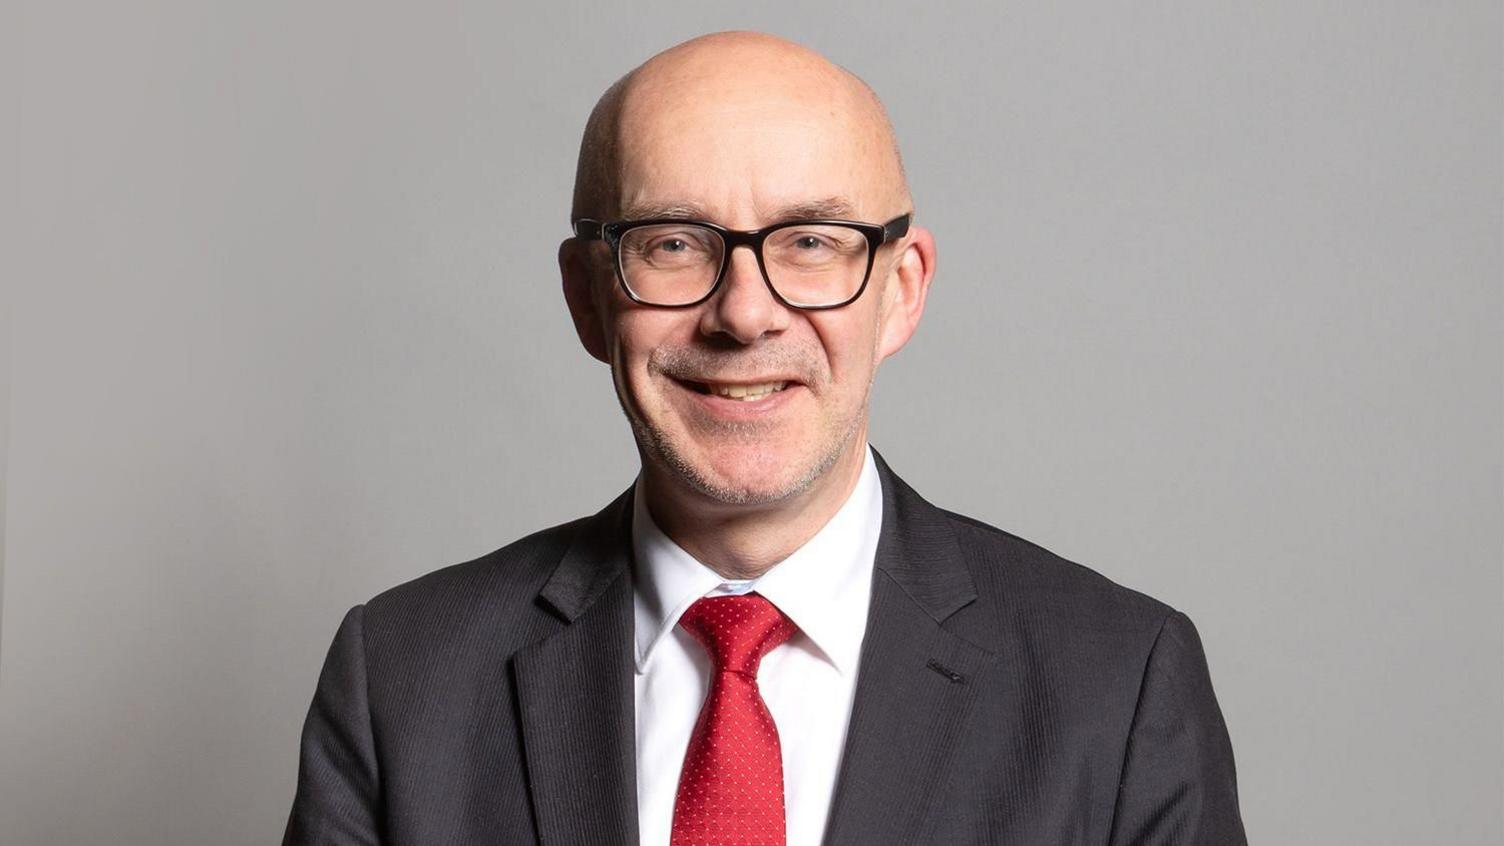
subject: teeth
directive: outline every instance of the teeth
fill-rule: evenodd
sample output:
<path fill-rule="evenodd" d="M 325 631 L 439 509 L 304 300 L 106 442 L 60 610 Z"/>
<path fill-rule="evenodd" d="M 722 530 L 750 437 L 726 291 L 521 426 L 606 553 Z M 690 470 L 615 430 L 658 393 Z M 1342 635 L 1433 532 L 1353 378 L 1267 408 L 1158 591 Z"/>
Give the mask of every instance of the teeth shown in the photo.
<path fill-rule="evenodd" d="M 772 393 L 784 390 L 788 382 L 774 382 L 750 385 L 710 385 L 711 390 L 715 395 L 746 401 L 750 401 L 758 399 Z"/>

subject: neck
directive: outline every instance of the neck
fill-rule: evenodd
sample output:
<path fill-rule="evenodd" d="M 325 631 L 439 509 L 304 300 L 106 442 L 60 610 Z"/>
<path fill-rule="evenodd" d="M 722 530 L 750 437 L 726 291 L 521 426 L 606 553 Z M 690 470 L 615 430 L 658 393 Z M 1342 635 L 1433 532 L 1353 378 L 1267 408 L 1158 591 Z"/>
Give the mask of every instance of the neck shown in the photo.
<path fill-rule="evenodd" d="M 660 529 L 686 552 L 726 579 L 757 579 L 815 536 L 834 516 L 854 490 L 867 456 L 866 426 L 846 446 L 834 465 L 806 490 L 778 502 L 750 505 L 733 505 L 711 499 L 645 462 L 642 489 L 649 512 Z"/>

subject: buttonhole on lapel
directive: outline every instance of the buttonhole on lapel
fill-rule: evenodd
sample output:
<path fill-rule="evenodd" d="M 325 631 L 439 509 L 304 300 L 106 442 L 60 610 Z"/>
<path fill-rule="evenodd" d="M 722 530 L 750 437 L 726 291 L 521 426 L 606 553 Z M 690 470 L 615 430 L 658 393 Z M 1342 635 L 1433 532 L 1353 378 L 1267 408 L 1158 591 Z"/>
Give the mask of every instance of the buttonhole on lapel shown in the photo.
<path fill-rule="evenodd" d="M 946 667 L 934 659 L 930 659 L 927 664 L 928 668 L 933 670 L 950 681 L 951 683 L 958 684 L 964 683 L 966 677 Z"/>

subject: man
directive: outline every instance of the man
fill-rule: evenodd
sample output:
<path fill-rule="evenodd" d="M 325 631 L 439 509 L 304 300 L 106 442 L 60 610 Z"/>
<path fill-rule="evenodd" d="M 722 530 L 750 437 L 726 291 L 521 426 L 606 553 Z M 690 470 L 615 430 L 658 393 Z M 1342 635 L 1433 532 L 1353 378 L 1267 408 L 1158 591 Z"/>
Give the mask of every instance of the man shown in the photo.
<path fill-rule="evenodd" d="M 932 507 L 902 482 L 867 446 L 868 398 L 879 362 L 903 348 L 919 322 L 935 267 L 934 238 L 916 224 L 896 145 L 880 103 L 860 80 L 809 51 L 758 33 L 725 33 L 692 40 L 655 57 L 609 89 L 590 117 L 581 150 L 570 237 L 559 250 L 565 298 L 584 349 L 608 365 L 643 461 L 637 483 L 600 512 L 386 592 L 348 613 L 335 638 L 304 730 L 301 774 L 286 843 L 586 843 L 590 844 L 1243 843 L 1230 747 L 1194 628 L 1184 615 L 1004 532 Z"/>

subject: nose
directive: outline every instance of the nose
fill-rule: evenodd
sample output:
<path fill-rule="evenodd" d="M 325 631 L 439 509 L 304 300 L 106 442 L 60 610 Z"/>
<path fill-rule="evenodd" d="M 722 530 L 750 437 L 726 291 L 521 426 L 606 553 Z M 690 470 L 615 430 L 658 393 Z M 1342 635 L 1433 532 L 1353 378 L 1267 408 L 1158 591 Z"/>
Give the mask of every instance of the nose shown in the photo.
<path fill-rule="evenodd" d="M 716 293 L 708 302 L 700 320 L 700 332 L 707 337 L 723 336 L 731 338 L 743 345 L 752 344 L 766 334 L 779 332 L 787 328 L 790 318 L 789 309 L 777 300 L 763 278 L 751 249 L 736 248 L 731 252 L 725 274 Z"/>

